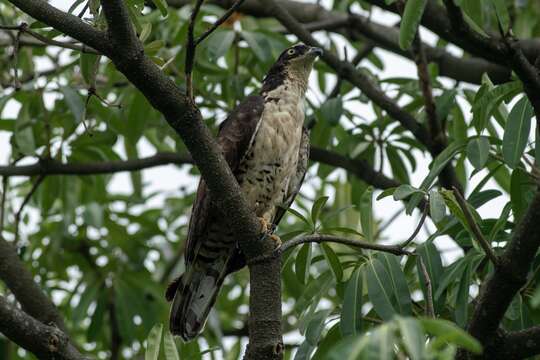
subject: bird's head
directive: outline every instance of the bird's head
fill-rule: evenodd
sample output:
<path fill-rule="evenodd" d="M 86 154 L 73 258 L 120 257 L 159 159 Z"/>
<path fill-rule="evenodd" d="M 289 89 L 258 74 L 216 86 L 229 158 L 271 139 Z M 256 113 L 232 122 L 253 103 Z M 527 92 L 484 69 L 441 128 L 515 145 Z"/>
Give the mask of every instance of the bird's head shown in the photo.
<path fill-rule="evenodd" d="M 301 84 L 304 89 L 307 85 L 307 82 L 315 59 L 323 53 L 322 48 L 308 46 L 303 44 L 297 44 L 283 51 L 269 71 L 263 82 L 263 87 L 262 92 L 267 92 L 272 90 L 283 84 L 287 80 L 294 84 L 295 83 Z"/>

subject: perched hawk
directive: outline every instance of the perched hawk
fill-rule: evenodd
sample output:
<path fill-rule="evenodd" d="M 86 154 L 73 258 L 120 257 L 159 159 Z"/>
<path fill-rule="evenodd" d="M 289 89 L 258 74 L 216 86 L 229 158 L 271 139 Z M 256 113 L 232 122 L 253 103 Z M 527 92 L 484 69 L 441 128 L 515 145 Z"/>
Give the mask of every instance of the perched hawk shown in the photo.
<path fill-rule="evenodd" d="M 322 53 L 321 49 L 299 44 L 284 51 L 265 77 L 260 95 L 249 96 L 233 111 L 220 127 L 218 140 L 225 157 L 249 203 L 258 217 L 273 230 L 298 192 L 306 172 L 309 149 L 308 134 L 304 127 L 304 98 L 314 60 Z M 173 300 L 170 316 L 170 331 L 187 341 L 197 336 L 202 330 L 209 312 L 215 301 L 225 276 L 245 266 L 245 259 L 238 247 L 235 234 L 228 225 L 226 217 L 217 210 L 205 182 L 201 179 L 190 221 L 185 254 L 186 272 L 169 286 L 166 296 L 169 301 Z"/>

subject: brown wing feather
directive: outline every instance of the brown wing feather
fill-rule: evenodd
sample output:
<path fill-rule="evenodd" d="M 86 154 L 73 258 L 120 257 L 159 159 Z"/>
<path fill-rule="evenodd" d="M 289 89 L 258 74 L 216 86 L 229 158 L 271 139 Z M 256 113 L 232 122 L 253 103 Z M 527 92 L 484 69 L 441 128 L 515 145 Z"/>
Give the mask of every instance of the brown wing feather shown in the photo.
<path fill-rule="evenodd" d="M 264 106 L 264 97 L 258 96 L 250 96 L 240 103 L 220 126 L 217 138 L 217 142 L 221 147 L 225 158 L 233 173 L 235 173 L 241 160 L 246 154 L 250 146 L 263 112 Z M 190 220 L 185 252 L 186 264 L 193 260 L 195 253 L 195 245 L 202 235 L 208 223 L 211 204 L 211 200 L 205 182 L 201 179 L 199 185 Z"/>

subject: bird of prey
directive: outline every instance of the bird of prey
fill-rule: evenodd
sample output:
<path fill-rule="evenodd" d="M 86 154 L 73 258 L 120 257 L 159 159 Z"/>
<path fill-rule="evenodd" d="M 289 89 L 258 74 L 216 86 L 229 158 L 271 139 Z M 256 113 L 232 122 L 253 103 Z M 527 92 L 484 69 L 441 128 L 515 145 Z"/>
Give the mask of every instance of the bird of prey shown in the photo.
<path fill-rule="evenodd" d="M 261 219 L 262 230 L 273 231 L 298 192 L 306 172 L 309 152 L 309 140 L 307 131 L 304 127 L 304 99 L 312 66 L 315 60 L 323 51 L 319 48 L 298 44 L 285 50 L 273 65 L 264 79 L 260 93 L 248 97 L 236 107 L 220 127 L 217 139 L 225 158 L 255 214 Z M 188 341 L 196 337 L 202 330 L 209 312 L 216 300 L 220 288 L 226 275 L 245 267 L 245 259 L 238 246 L 235 235 L 228 225 L 226 217 L 219 212 L 205 183 L 202 179 L 199 185 L 190 220 L 185 252 L 186 271 L 168 287 L 165 297 L 172 302 L 170 317 L 170 332 Z"/>

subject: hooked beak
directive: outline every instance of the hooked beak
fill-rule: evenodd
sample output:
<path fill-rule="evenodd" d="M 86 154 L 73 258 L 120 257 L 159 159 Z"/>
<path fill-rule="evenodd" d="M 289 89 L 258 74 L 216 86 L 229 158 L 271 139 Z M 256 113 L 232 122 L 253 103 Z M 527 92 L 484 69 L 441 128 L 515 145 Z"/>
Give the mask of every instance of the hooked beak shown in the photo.
<path fill-rule="evenodd" d="M 308 52 L 308 54 L 313 55 L 311 56 L 317 57 L 321 56 L 323 53 L 323 49 L 322 49 L 318 47 L 311 47 Z"/>

